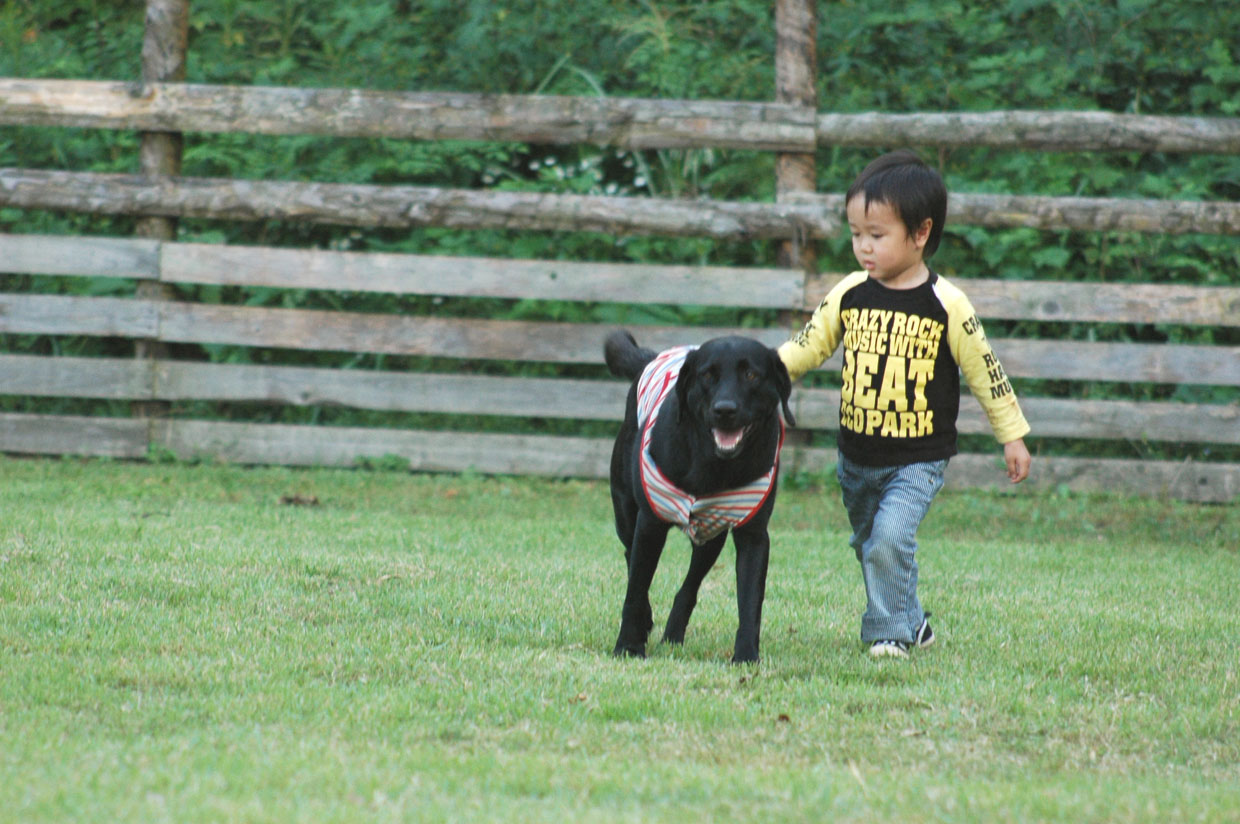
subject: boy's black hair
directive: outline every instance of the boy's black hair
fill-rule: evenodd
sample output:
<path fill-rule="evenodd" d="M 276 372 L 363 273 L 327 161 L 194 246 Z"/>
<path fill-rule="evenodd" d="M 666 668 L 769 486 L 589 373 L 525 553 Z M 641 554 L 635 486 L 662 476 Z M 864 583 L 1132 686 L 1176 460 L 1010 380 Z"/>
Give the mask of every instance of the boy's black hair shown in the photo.
<path fill-rule="evenodd" d="M 846 196 L 846 204 L 855 196 L 864 193 L 864 204 L 867 210 L 872 202 L 888 204 L 902 221 L 911 237 L 928 217 L 932 221 L 931 230 L 923 251 L 923 259 L 929 259 L 938 248 L 946 216 L 947 194 L 945 184 L 937 171 L 928 166 L 911 150 L 898 150 L 881 156 L 866 166 L 850 187 Z"/>

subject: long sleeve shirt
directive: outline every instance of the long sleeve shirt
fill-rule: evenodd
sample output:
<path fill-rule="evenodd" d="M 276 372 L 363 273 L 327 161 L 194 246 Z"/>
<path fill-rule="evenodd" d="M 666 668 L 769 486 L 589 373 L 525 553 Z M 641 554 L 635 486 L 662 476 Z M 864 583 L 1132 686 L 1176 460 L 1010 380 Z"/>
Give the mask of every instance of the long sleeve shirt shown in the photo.
<path fill-rule="evenodd" d="M 960 289 L 933 271 L 925 284 L 906 290 L 890 289 L 859 271 L 846 277 L 830 291 L 800 333 L 779 348 L 779 354 L 794 381 L 821 364 L 843 345 L 839 448 L 850 461 L 871 466 L 888 466 L 944 459 L 956 454 L 961 372 L 986 413 L 995 436 L 1002 444 L 1024 437 L 1030 429 L 1003 368 L 989 344 L 971 303 Z"/>

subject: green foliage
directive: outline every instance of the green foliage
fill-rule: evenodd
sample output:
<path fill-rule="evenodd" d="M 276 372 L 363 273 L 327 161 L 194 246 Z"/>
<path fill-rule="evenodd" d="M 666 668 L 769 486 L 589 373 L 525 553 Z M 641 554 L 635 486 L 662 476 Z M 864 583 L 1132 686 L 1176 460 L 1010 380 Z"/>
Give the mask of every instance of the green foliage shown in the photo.
<path fill-rule="evenodd" d="M 363 5 L 298 1 L 196 0 L 191 5 L 188 79 L 192 82 L 484 92 L 770 100 L 774 94 L 772 10 L 769 2 L 604 2 L 414 3 L 392 0 Z M 819 106 L 826 111 L 914 111 L 1066 108 L 1163 114 L 1235 115 L 1240 97 L 1240 46 L 1222 34 L 1240 26 L 1240 13 L 1227 4 L 1157 0 L 1088 6 L 1073 2 L 951 3 L 920 1 L 892 8 L 849 2 L 828 3 L 819 10 Z M 769 200 L 773 194 L 773 162 L 767 154 L 704 150 L 617 152 L 590 147 L 542 147 L 235 135 L 190 135 L 185 146 L 186 175 L 502 188 L 544 191 Z M 1091 156 L 969 150 L 942 154 L 939 160 L 953 190 L 1204 199 L 1240 199 L 1240 159 L 1126 154 Z M 1096 255 L 1097 239 L 1079 235 L 1048 252 L 1045 237 L 1016 231 L 970 230 L 971 241 L 942 254 L 943 266 L 965 273 L 1000 271 L 1002 275 L 1226 282 L 1235 276 L 1236 243 L 1196 238 L 1163 238 L 1156 248 Z M 133 79 L 138 76 L 142 21 L 139 5 L 80 0 L 52 5 L 17 0 L 0 11 L 0 75 Z M 136 137 L 130 133 L 14 128 L 0 138 L 0 166 L 136 171 Z M 272 244 L 437 249 L 459 254 L 458 233 L 362 233 L 336 227 L 223 226 L 221 239 Z M 720 263 L 771 263 L 772 252 L 736 259 L 732 244 L 553 238 L 529 241 L 531 254 L 568 242 L 576 258 L 662 260 L 669 246 L 695 249 L 688 256 Z M 873 150 L 823 149 L 818 164 L 821 191 L 843 191 Z M 850 265 L 846 246 L 824 243 L 824 269 Z M 0 224 L 50 231 L 47 219 L 0 215 Z M 97 231 L 117 231 L 115 219 L 88 218 L 83 222 Z"/>

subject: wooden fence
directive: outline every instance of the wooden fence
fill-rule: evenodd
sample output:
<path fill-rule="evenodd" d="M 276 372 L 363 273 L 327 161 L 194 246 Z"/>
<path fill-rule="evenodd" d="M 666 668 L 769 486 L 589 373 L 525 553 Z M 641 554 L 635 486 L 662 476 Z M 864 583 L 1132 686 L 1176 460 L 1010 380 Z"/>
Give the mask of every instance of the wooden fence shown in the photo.
<path fill-rule="evenodd" d="M 760 308 L 790 319 L 785 326 L 739 330 L 777 346 L 840 276 L 791 268 L 757 269 L 460 258 L 182 243 L 156 230 L 137 238 L 0 235 L 0 270 L 10 274 L 133 279 L 142 286 L 127 298 L 0 293 L 0 334 L 121 338 L 142 343 L 141 357 L 83 358 L 0 353 L 0 395 L 136 402 L 131 416 L 0 413 L 0 451 L 142 458 L 155 449 L 238 462 L 348 466 L 360 459 L 398 456 L 415 470 L 605 477 L 611 440 L 593 437 L 211 421 L 178 416 L 175 404 L 211 401 L 548 420 L 619 421 L 626 385 L 612 380 L 227 364 L 169 357 L 168 346 L 192 344 L 433 357 L 459 363 L 498 360 L 556 365 L 561 375 L 581 364 L 598 364 L 608 326 L 246 306 L 173 300 L 173 286 L 205 284 L 357 293 Z M 729 146 L 804 156 L 820 144 L 890 145 L 894 133 L 920 145 L 997 145 L 1026 149 L 1123 149 L 1239 153 L 1240 120 L 1017 112 L 938 116 L 822 115 L 802 105 L 215 87 L 158 81 L 136 84 L 0 78 L 0 125 L 89 127 L 163 133 L 235 131 L 553 143 L 591 142 L 632 148 Z M 134 176 L 0 168 L 0 207 L 143 215 L 153 219 L 295 220 L 364 226 L 486 228 L 768 239 L 800 246 L 839 231 L 840 196 L 783 190 L 776 203 L 730 203 L 379 186 L 185 178 L 167 171 Z M 1031 485 L 1232 502 L 1240 491 L 1240 463 L 1063 457 L 1038 454 L 1038 438 L 1240 445 L 1240 405 L 1127 400 L 1073 400 L 1022 395 L 1037 461 Z M 963 284 L 983 319 L 1234 327 L 1240 324 L 1240 288 L 969 279 Z M 1240 386 L 1240 347 L 1012 339 L 991 338 L 1011 377 L 1061 381 Z M 1240 204 L 952 194 L 953 223 L 1092 231 L 1201 232 L 1240 236 Z M 792 403 L 803 431 L 835 430 L 839 398 L 836 390 L 797 387 Z M 948 483 L 958 486 L 1002 486 L 998 448 L 953 459 Z M 634 330 L 649 347 L 699 341 L 733 329 L 643 326 Z M 786 452 L 786 470 L 822 471 L 835 455 L 801 437 Z M 967 399 L 959 426 L 966 435 L 989 433 L 979 406 Z"/>

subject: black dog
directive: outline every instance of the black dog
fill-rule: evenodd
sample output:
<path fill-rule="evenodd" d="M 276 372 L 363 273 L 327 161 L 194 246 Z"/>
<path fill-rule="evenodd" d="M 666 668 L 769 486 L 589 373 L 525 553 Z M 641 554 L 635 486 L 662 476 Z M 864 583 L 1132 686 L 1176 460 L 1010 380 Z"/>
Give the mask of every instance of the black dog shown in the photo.
<path fill-rule="evenodd" d="M 773 509 L 783 428 L 778 408 L 791 426 L 796 424 L 787 404 L 792 390 L 789 376 L 776 351 L 752 339 L 734 336 L 714 339 L 697 348 L 683 347 L 659 353 L 639 347 L 630 333 L 618 330 L 607 338 L 603 352 L 611 373 L 632 379 L 624 420 L 613 449 L 610 478 L 617 533 L 625 547 L 628 581 L 615 655 L 644 657 L 647 638 L 653 626 L 649 589 L 671 526 L 680 525 L 694 542 L 688 573 L 676 597 L 665 628 L 664 641 L 681 644 L 704 577 L 717 561 L 730 530 L 735 538 L 739 620 L 732 661 L 757 662 L 769 549 L 768 522 Z"/>

